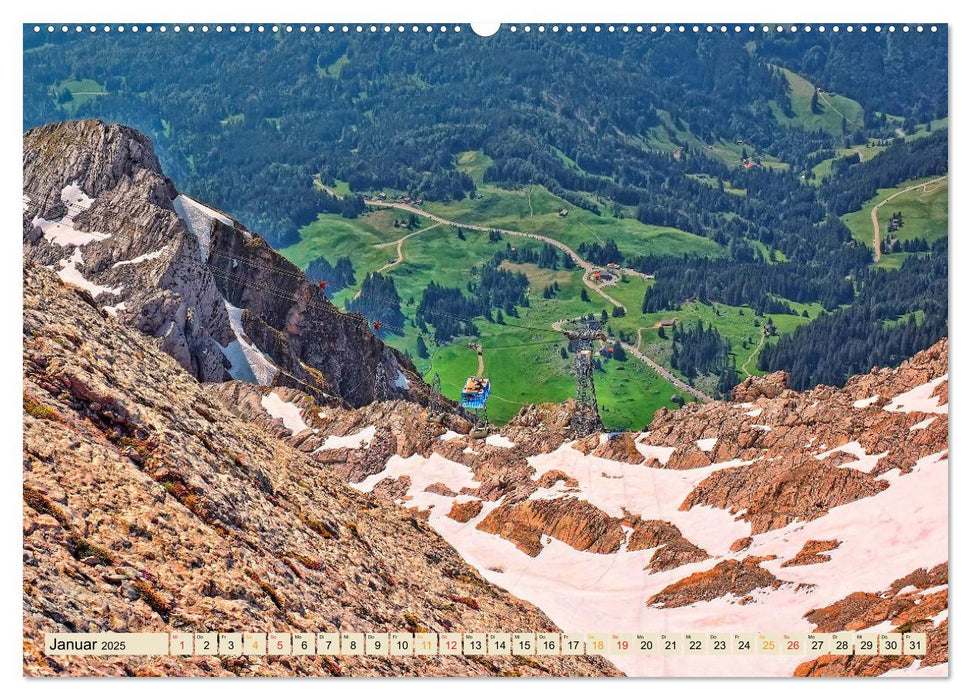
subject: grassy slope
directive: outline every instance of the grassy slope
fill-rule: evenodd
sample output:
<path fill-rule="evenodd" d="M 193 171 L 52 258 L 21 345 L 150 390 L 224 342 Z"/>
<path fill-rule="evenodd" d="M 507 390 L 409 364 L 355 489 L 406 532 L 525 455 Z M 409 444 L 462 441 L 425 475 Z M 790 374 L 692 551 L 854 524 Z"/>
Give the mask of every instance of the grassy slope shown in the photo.
<path fill-rule="evenodd" d="M 705 238 L 669 227 L 649 226 L 630 218 L 618 219 L 608 216 L 600 216 L 579 208 L 555 196 L 543 187 L 535 186 L 513 191 L 485 185 L 478 189 L 480 198 L 473 200 L 466 199 L 447 203 L 428 203 L 425 207 L 429 212 L 450 220 L 545 235 L 560 241 L 575 249 L 583 242 L 594 243 L 613 238 L 625 255 L 654 254 L 680 255 L 684 254 L 717 255 L 722 250 L 717 244 Z M 568 211 L 568 216 L 560 217 L 557 213 L 564 208 Z"/>
<path fill-rule="evenodd" d="M 754 145 L 744 142 L 738 143 L 723 139 L 719 139 L 713 143 L 708 143 L 700 139 L 691 132 L 678 127 L 668 113 L 662 109 L 659 113 L 662 125 L 651 129 L 648 138 L 644 140 L 644 145 L 652 149 L 676 153 L 685 144 L 694 149 L 729 166 L 740 167 L 742 152 L 746 151 L 750 156 L 756 152 Z M 789 166 L 770 154 L 760 154 L 763 167 L 772 168 L 785 168 Z"/>
<path fill-rule="evenodd" d="M 857 153 L 860 155 L 862 161 L 868 161 L 886 149 L 886 146 L 880 145 L 861 145 L 850 148 L 844 148 L 836 149 L 837 156 L 822 161 L 813 168 L 814 178 L 812 182 L 818 185 L 826 177 L 831 173 L 833 164 L 835 160 Z"/>
<path fill-rule="evenodd" d="M 775 67 L 785 75 L 790 88 L 790 98 L 792 109 L 792 116 L 786 116 L 775 102 L 771 103 L 774 114 L 780 123 L 813 131 L 821 130 L 836 137 L 843 133 L 842 123 L 844 116 L 849 130 L 862 126 L 863 116 L 863 108 L 858 102 L 834 93 L 823 92 L 818 102 L 818 109 L 814 113 L 811 107 L 811 102 L 816 86 L 797 74 L 784 68 Z"/>
<path fill-rule="evenodd" d="M 108 94 L 103 85 L 92 79 L 73 79 L 60 82 L 54 88 L 55 94 L 58 94 L 66 88 L 72 95 L 72 99 L 62 104 L 62 107 L 70 114 L 74 114 L 81 105 L 93 100 L 102 95 Z"/>
<path fill-rule="evenodd" d="M 948 188 L 946 182 L 932 185 L 927 193 L 919 189 L 903 193 L 878 209 L 878 218 L 881 228 L 881 236 L 885 235 L 887 224 L 891 215 L 895 212 L 902 212 L 905 225 L 894 235 L 903 241 L 921 238 L 931 242 L 947 235 L 948 203 Z M 843 216 L 843 220 L 850 229 L 857 240 L 872 248 L 873 240 L 873 231 L 870 212 L 873 206 L 881 202 L 893 193 L 917 183 L 931 180 L 936 178 L 925 178 L 905 182 L 891 188 L 880 189 L 875 197 L 865 203 L 860 210 Z"/>

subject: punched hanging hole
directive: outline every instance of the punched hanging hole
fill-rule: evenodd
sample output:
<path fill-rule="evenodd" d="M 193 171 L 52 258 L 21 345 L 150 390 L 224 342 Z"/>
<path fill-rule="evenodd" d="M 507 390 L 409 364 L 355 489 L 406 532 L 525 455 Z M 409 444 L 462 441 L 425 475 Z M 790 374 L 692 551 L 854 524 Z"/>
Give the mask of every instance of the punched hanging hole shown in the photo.
<path fill-rule="evenodd" d="M 501 27 L 501 23 L 472 23 L 471 26 L 472 31 L 477 35 L 481 37 L 489 37 L 497 33 Z"/>

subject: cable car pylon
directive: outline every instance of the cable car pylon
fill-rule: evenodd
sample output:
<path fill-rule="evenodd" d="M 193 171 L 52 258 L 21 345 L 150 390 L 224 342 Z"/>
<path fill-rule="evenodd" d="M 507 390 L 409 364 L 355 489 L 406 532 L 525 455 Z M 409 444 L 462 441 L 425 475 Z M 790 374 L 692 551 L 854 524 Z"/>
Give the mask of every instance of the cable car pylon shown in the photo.
<path fill-rule="evenodd" d="M 446 414 L 442 407 L 441 381 L 438 373 L 435 373 L 430 385 L 428 411 L 426 415 L 426 420 L 431 423 L 440 424 L 445 422 Z"/>
<path fill-rule="evenodd" d="M 575 436 L 582 437 L 604 429 L 599 415 L 595 384 L 593 378 L 593 362 L 592 341 L 597 340 L 606 341 L 606 336 L 602 330 L 602 324 L 597 320 L 586 318 L 579 318 L 571 321 L 575 327 L 571 329 L 563 329 L 563 333 L 575 348 L 576 355 L 575 372 L 577 384 L 574 409 L 571 419 L 571 428 Z"/>

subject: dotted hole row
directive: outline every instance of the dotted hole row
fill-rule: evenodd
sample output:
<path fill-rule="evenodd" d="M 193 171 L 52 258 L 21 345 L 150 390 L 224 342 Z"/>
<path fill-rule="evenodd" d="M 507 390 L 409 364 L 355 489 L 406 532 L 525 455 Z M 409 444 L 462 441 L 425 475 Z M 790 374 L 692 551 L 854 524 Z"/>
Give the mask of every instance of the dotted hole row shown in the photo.
<path fill-rule="evenodd" d="M 456 25 L 381 25 L 248 25 L 175 25 L 102 25 L 63 25 L 33 26 L 33 32 L 85 32 L 123 33 L 154 32 L 213 32 L 302 33 L 368 33 L 441 32 L 461 32 L 463 27 Z M 815 31 L 839 33 L 896 31 L 937 32 L 938 26 L 908 25 L 897 26 L 839 25 L 798 26 L 794 25 L 622 25 L 563 25 L 537 25 L 510 25 L 504 29 L 511 33 L 521 32 L 584 33 L 591 31 L 595 33 L 606 32 L 693 33 L 743 33 L 795 32 L 802 31 L 807 33 Z"/>

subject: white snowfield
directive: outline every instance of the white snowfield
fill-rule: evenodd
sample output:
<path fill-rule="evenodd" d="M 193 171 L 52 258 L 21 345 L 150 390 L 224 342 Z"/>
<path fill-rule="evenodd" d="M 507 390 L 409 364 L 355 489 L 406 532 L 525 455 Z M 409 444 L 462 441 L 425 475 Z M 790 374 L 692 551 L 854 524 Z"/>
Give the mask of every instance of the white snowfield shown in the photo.
<path fill-rule="evenodd" d="M 357 433 L 344 436 L 339 436 L 331 435 L 326 438 L 323 444 L 314 451 L 315 452 L 344 448 L 355 449 L 360 449 L 371 446 L 373 440 L 376 434 L 376 426 L 371 425 L 366 427 Z"/>
<path fill-rule="evenodd" d="M 371 492 L 380 481 L 386 478 L 395 478 L 406 475 L 412 480 L 408 494 L 411 498 L 408 502 L 409 507 L 427 508 L 442 505 L 447 512 L 455 498 L 443 496 L 424 490 L 429 486 L 438 482 L 457 494 L 464 488 L 475 488 L 480 485 L 470 468 L 463 464 L 452 461 L 434 453 L 427 459 L 417 455 L 406 458 L 395 455 L 389 459 L 384 470 L 367 478 L 352 486 L 364 492 Z M 467 497 L 458 500 L 473 500 Z"/>
<path fill-rule="evenodd" d="M 940 377 L 916 387 L 893 398 L 890 403 L 884 406 L 884 410 L 892 412 L 919 412 L 937 414 L 948 414 L 948 404 L 940 404 L 939 399 L 932 394 L 940 384 L 948 379 L 948 375 L 946 374 Z"/>
<path fill-rule="evenodd" d="M 262 406 L 272 418 L 279 419 L 293 436 L 309 429 L 302 416 L 302 409 L 293 402 L 284 401 L 276 392 L 270 392 L 261 399 Z"/>
<path fill-rule="evenodd" d="M 126 309 L 126 302 L 121 302 L 117 304 L 112 306 L 106 306 L 102 307 L 106 312 L 113 316 L 117 317 L 118 312 Z"/>
<path fill-rule="evenodd" d="M 165 253 L 168 248 L 167 245 L 155 251 L 143 254 L 132 259 L 119 261 L 113 264 L 113 268 L 129 265 L 136 265 L 148 261 L 156 259 Z"/>
<path fill-rule="evenodd" d="M 279 370 L 265 354 L 249 340 L 243 328 L 242 321 L 243 309 L 236 307 L 224 300 L 231 327 L 237 339 L 224 346 L 220 346 L 223 353 L 231 364 L 229 373 L 234 379 L 266 386 L 271 385 Z"/>
<path fill-rule="evenodd" d="M 120 294 L 123 288 L 122 286 L 111 288 L 96 284 L 86 279 L 77 267 L 84 264 L 81 250 L 79 246 L 74 251 L 70 257 L 59 261 L 61 268 L 57 273 L 60 278 L 65 282 L 87 290 L 94 298 L 106 293 L 114 295 Z"/>
<path fill-rule="evenodd" d="M 560 470 L 580 484 L 570 489 L 561 481 L 532 495 L 533 499 L 582 498 L 615 518 L 629 514 L 672 522 L 688 540 L 712 554 L 712 559 L 653 574 L 645 570 L 656 550 L 626 551 L 626 543 L 614 554 L 596 554 L 577 550 L 560 541 L 543 534 L 544 549 L 535 557 L 528 556 L 509 541 L 476 528 L 502 501 L 483 502 L 480 514 L 465 524 L 446 517 L 453 504 L 473 499 L 469 496 L 448 497 L 423 490 L 438 481 L 455 491 L 476 486 L 472 469 L 439 456 L 391 457 L 384 470 L 352 486 L 370 492 L 381 479 L 408 475 L 412 484 L 398 503 L 429 510 L 429 524 L 487 579 L 539 607 L 565 632 L 690 632 L 723 631 L 811 632 L 815 626 L 802 617 L 810 610 L 832 604 L 853 592 L 884 591 L 894 579 L 948 560 L 947 466 L 946 451 L 921 458 L 907 475 L 895 470 L 881 476 L 890 486 L 877 495 L 837 507 L 822 517 L 753 536 L 748 523 L 724 510 L 707 506 L 678 510 L 692 489 L 710 475 L 750 463 L 735 460 L 693 470 L 668 470 L 590 457 L 565 444 L 551 453 L 529 457 L 536 481 L 549 470 Z M 728 559 L 774 555 L 761 565 L 787 584 L 752 592 L 754 602 L 743 605 L 729 596 L 675 608 L 648 607 L 646 601 L 667 586 Z M 609 659 L 628 675 L 667 676 L 787 676 L 805 659 L 798 657 L 706 657 L 703 664 L 689 656 L 614 656 Z M 808 539 L 841 541 L 825 563 L 782 568 L 781 564 L 797 554 Z M 855 443 L 833 448 L 857 457 L 854 468 L 866 467 L 872 458 Z M 908 670 L 891 675 L 945 676 L 947 666 Z M 751 546 L 733 554 L 729 545 L 745 535 L 754 537 Z M 663 449 L 637 442 L 644 457 L 665 457 Z"/>
<path fill-rule="evenodd" d="M 227 225 L 233 226 L 232 220 L 219 212 L 185 195 L 180 194 L 172 201 L 173 207 L 186 224 L 189 230 L 198 239 L 201 258 L 204 263 L 208 259 L 212 224 L 214 220 L 218 220 Z"/>
<path fill-rule="evenodd" d="M 67 214 L 59 219 L 49 220 L 39 216 L 34 217 L 32 224 L 42 230 L 45 239 L 51 243 L 62 247 L 77 246 L 83 246 L 94 241 L 99 241 L 108 238 L 109 234 L 97 232 L 88 232 L 76 230 L 73 218 L 83 211 L 89 209 L 95 200 L 85 194 L 75 182 L 64 187 L 60 194 L 61 201 L 67 206 Z M 25 194 L 24 203 L 25 209 L 31 200 Z"/>
<path fill-rule="evenodd" d="M 910 431 L 922 430 L 928 427 L 937 419 L 936 416 L 931 416 L 931 417 L 921 421 L 911 426 Z"/>
<path fill-rule="evenodd" d="M 395 387 L 406 390 L 410 388 L 410 383 L 404 373 L 399 369 L 395 382 Z"/>
<path fill-rule="evenodd" d="M 486 444 L 497 447 L 506 448 L 514 448 L 516 444 L 500 434 L 493 434 L 486 437 L 484 441 Z"/>
<path fill-rule="evenodd" d="M 642 441 L 648 437 L 650 433 L 642 433 L 635 438 L 635 448 L 647 459 L 656 459 L 662 464 L 666 464 L 675 450 L 675 447 L 658 446 L 646 444 Z"/>
<path fill-rule="evenodd" d="M 816 459 L 822 461 L 834 454 L 842 452 L 856 457 L 856 461 L 846 462 L 839 465 L 840 468 L 849 468 L 868 473 L 872 471 L 880 460 L 888 455 L 888 451 L 878 454 L 868 455 L 860 443 L 856 441 L 851 442 L 838 446 L 816 455 Z"/>

